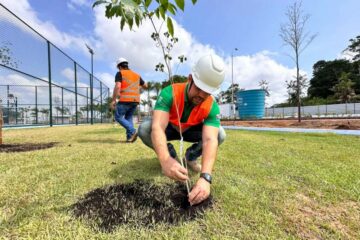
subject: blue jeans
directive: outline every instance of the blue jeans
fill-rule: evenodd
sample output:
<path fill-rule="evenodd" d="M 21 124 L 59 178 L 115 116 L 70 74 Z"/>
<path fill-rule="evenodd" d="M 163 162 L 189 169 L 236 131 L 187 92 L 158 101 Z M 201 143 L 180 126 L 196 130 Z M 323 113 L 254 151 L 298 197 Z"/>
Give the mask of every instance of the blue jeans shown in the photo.
<path fill-rule="evenodd" d="M 195 160 L 202 155 L 202 132 L 203 124 L 199 124 L 189 128 L 182 134 L 184 141 L 195 143 L 189 147 L 186 151 L 185 155 L 187 160 L 191 161 Z M 151 137 L 151 131 L 152 119 L 142 122 L 139 127 L 138 134 L 143 143 L 149 147 L 153 149 Z M 180 133 L 169 123 L 165 130 L 165 134 L 168 141 L 176 140 L 180 140 Z M 226 134 L 224 129 L 220 125 L 218 136 L 218 145 L 222 144 L 226 138 Z M 168 143 L 168 149 L 170 154 L 174 159 L 176 156 L 176 152 L 172 144 Z"/>
<path fill-rule="evenodd" d="M 138 104 L 139 103 L 124 103 L 118 102 L 116 106 L 115 116 L 115 120 L 122 126 L 126 129 L 126 139 L 128 140 L 135 133 L 136 129 L 134 128 L 133 119 L 133 115 L 135 111 Z"/>

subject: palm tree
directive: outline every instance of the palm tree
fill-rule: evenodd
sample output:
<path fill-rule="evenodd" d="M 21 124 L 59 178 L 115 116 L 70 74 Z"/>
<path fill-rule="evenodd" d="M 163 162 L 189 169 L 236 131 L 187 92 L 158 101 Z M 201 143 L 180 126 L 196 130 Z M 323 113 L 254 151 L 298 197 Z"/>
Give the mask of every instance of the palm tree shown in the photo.
<path fill-rule="evenodd" d="M 160 91 L 162 88 L 162 84 L 159 82 L 155 82 L 153 88 L 154 86 L 154 89 L 156 93 L 156 98 L 159 96 L 160 92 Z"/>
<path fill-rule="evenodd" d="M 151 112 L 152 104 L 150 93 L 154 88 L 154 82 L 148 82 L 147 85 L 147 98 L 146 102 L 147 100 L 148 109 L 149 113 Z"/>

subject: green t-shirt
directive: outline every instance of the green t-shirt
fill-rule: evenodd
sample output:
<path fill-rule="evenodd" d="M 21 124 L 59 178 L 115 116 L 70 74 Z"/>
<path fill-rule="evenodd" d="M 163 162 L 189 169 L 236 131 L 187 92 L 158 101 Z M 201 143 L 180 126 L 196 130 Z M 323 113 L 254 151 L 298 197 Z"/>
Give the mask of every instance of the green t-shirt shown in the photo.
<path fill-rule="evenodd" d="M 159 95 L 155 105 L 154 110 L 159 110 L 167 112 L 170 112 L 171 106 L 172 108 L 173 98 L 172 89 L 171 85 L 170 85 L 161 90 L 161 91 L 160 95 Z M 220 115 L 220 110 L 218 104 L 214 100 L 208 117 L 204 120 L 204 124 L 208 126 L 213 126 L 218 128 L 220 125 L 220 120 L 218 116 Z M 184 110 L 181 117 L 181 122 L 186 122 L 188 119 L 190 115 L 191 111 L 195 106 L 190 101 L 189 103 L 187 93 L 188 87 L 188 83 L 185 90 L 185 97 Z"/>

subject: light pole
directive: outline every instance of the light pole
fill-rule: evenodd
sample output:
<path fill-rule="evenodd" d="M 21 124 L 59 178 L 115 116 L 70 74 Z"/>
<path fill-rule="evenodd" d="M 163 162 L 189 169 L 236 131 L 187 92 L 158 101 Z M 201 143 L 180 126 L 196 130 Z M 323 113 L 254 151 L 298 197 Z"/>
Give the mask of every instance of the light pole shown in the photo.
<path fill-rule="evenodd" d="M 234 48 L 234 49 L 231 54 L 231 58 L 232 74 L 232 84 L 231 88 L 232 92 L 231 103 L 233 111 L 233 117 L 235 118 L 236 115 L 235 110 L 234 95 L 234 84 L 233 69 L 233 53 L 234 51 L 238 51 L 238 48 Z"/>
<path fill-rule="evenodd" d="M 89 51 L 91 55 L 91 70 L 90 87 L 90 108 L 91 120 L 91 124 L 93 124 L 93 57 L 94 53 L 93 49 L 92 49 L 86 44 L 85 44 Z"/>

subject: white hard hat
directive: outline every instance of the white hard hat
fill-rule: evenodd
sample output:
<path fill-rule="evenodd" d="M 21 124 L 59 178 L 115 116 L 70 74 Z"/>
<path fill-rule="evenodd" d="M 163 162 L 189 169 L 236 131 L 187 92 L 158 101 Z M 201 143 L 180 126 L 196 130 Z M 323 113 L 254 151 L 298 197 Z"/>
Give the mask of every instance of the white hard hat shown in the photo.
<path fill-rule="evenodd" d="M 120 57 L 116 62 L 116 66 L 117 66 L 122 63 L 126 63 L 124 62 L 128 63 L 128 61 L 124 58 Z"/>
<path fill-rule="evenodd" d="M 195 85 L 202 90 L 210 94 L 218 90 L 225 77 L 225 67 L 224 63 L 220 57 L 216 55 L 206 55 L 201 57 L 195 65 L 192 70 L 192 75 Z"/>

